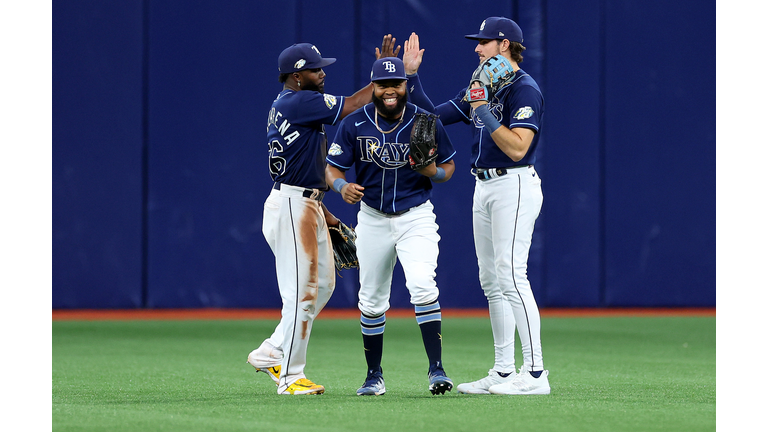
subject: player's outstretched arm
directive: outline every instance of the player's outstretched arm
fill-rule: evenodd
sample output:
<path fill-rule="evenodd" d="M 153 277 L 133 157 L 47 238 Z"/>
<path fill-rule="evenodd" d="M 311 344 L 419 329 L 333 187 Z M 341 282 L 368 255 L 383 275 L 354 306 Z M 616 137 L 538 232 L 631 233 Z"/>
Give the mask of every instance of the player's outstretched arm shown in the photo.
<path fill-rule="evenodd" d="M 351 113 L 372 101 L 373 88 L 373 84 L 370 83 L 351 96 L 346 97 L 342 111 L 338 120 L 342 119 Z"/>
<path fill-rule="evenodd" d="M 411 36 L 404 44 L 405 48 L 403 56 L 403 60 L 406 73 L 408 79 L 409 97 L 409 101 L 429 112 L 436 113 L 436 108 L 424 91 L 418 75 L 417 76 L 418 69 L 422 61 L 425 50 L 420 48 L 418 35 L 413 31 Z"/>
<path fill-rule="evenodd" d="M 350 204 L 357 204 L 362 198 L 364 196 L 363 191 L 365 188 L 355 183 L 350 183 L 346 182 L 344 172 L 334 166 L 326 165 L 325 175 L 326 177 L 326 182 L 331 189 L 341 194 L 344 201 Z"/>

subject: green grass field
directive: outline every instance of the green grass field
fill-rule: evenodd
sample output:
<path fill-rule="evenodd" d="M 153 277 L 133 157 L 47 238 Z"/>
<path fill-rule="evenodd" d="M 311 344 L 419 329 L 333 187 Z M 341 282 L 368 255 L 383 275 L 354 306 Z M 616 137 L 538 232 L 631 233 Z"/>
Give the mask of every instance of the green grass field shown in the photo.
<path fill-rule="evenodd" d="M 388 319 L 383 364 L 387 393 L 378 397 L 357 397 L 354 392 L 365 379 L 365 366 L 358 320 L 321 319 L 313 329 L 307 369 L 308 378 L 327 387 L 321 396 L 279 396 L 271 379 L 246 364 L 247 354 L 272 332 L 276 320 L 202 321 L 54 321 L 52 329 L 52 422 L 54 431 L 398 431 L 593 431 L 714 431 L 716 427 L 716 325 L 714 317 L 542 318 L 543 354 L 553 393 L 547 396 L 459 395 L 454 391 L 441 397 L 428 393 L 427 362 L 415 319 Z M 488 318 L 448 318 L 443 321 L 444 363 L 448 374 L 456 384 L 481 378 L 492 365 L 493 355 L 490 325 Z"/>

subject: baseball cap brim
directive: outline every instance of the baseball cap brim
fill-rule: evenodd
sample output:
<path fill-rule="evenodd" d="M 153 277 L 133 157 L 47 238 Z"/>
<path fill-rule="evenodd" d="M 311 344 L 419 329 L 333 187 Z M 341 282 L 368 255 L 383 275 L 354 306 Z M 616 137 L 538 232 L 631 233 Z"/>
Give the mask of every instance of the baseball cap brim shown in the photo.
<path fill-rule="evenodd" d="M 307 67 L 313 69 L 318 68 L 322 68 L 327 66 L 336 62 L 336 58 L 322 58 L 320 62 L 319 62 L 315 65 L 310 66 L 312 67 Z"/>

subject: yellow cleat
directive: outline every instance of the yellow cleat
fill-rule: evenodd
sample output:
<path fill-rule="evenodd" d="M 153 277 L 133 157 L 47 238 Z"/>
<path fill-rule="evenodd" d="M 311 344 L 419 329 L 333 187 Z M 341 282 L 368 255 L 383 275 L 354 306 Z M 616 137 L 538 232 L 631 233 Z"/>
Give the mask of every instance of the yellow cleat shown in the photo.
<path fill-rule="evenodd" d="M 278 365 L 277 366 L 265 368 L 256 368 L 257 373 L 258 372 L 263 372 L 267 374 L 274 381 L 277 386 L 278 384 L 280 375 L 281 367 L 282 366 Z"/>
<path fill-rule="evenodd" d="M 304 378 L 300 378 L 283 390 L 281 391 L 278 386 L 278 394 L 304 395 L 307 394 L 323 394 L 325 390 L 323 386 L 314 383 L 308 379 Z"/>

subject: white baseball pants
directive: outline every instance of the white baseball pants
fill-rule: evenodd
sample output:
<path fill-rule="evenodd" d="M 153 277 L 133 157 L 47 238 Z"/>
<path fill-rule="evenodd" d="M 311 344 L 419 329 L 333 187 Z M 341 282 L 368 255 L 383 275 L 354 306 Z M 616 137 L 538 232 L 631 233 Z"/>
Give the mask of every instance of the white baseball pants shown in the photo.
<path fill-rule="evenodd" d="M 540 178 L 532 166 L 510 169 L 506 175 L 488 180 L 476 180 L 473 202 L 473 228 L 476 252 L 478 260 L 480 284 L 488 300 L 495 350 L 495 370 L 499 372 L 514 372 L 514 334 L 516 325 L 521 341 L 524 366 L 530 370 L 543 370 L 543 364 L 540 335 L 540 314 L 527 275 L 527 263 L 535 222 L 541 210 L 543 199 Z"/>
<path fill-rule="evenodd" d="M 277 279 L 282 301 L 281 320 L 272 336 L 268 340 L 276 347 L 282 347 L 283 357 L 279 387 L 283 388 L 304 377 L 308 343 L 314 319 L 328 302 L 335 288 L 335 270 L 332 248 L 324 213 L 318 200 L 302 197 L 303 188 L 282 185 L 280 190 L 272 190 L 264 205 L 262 232 L 275 256 Z"/>
<path fill-rule="evenodd" d="M 405 273 L 406 286 L 410 294 L 410 302 L 415 305 L 430 303 L 438 298 L 439 293 L 435 280 L 440 237 L 432 203 L 428 201 L 399 216 L 386 216 L 362 203 L 358 215 L 358 224 L 355 229 L 357 234 L 356 244 L 360 268 L 359 310 L 369 316 L 378 316 L 388 311 L 393 271 L 398 258 Z"/>

